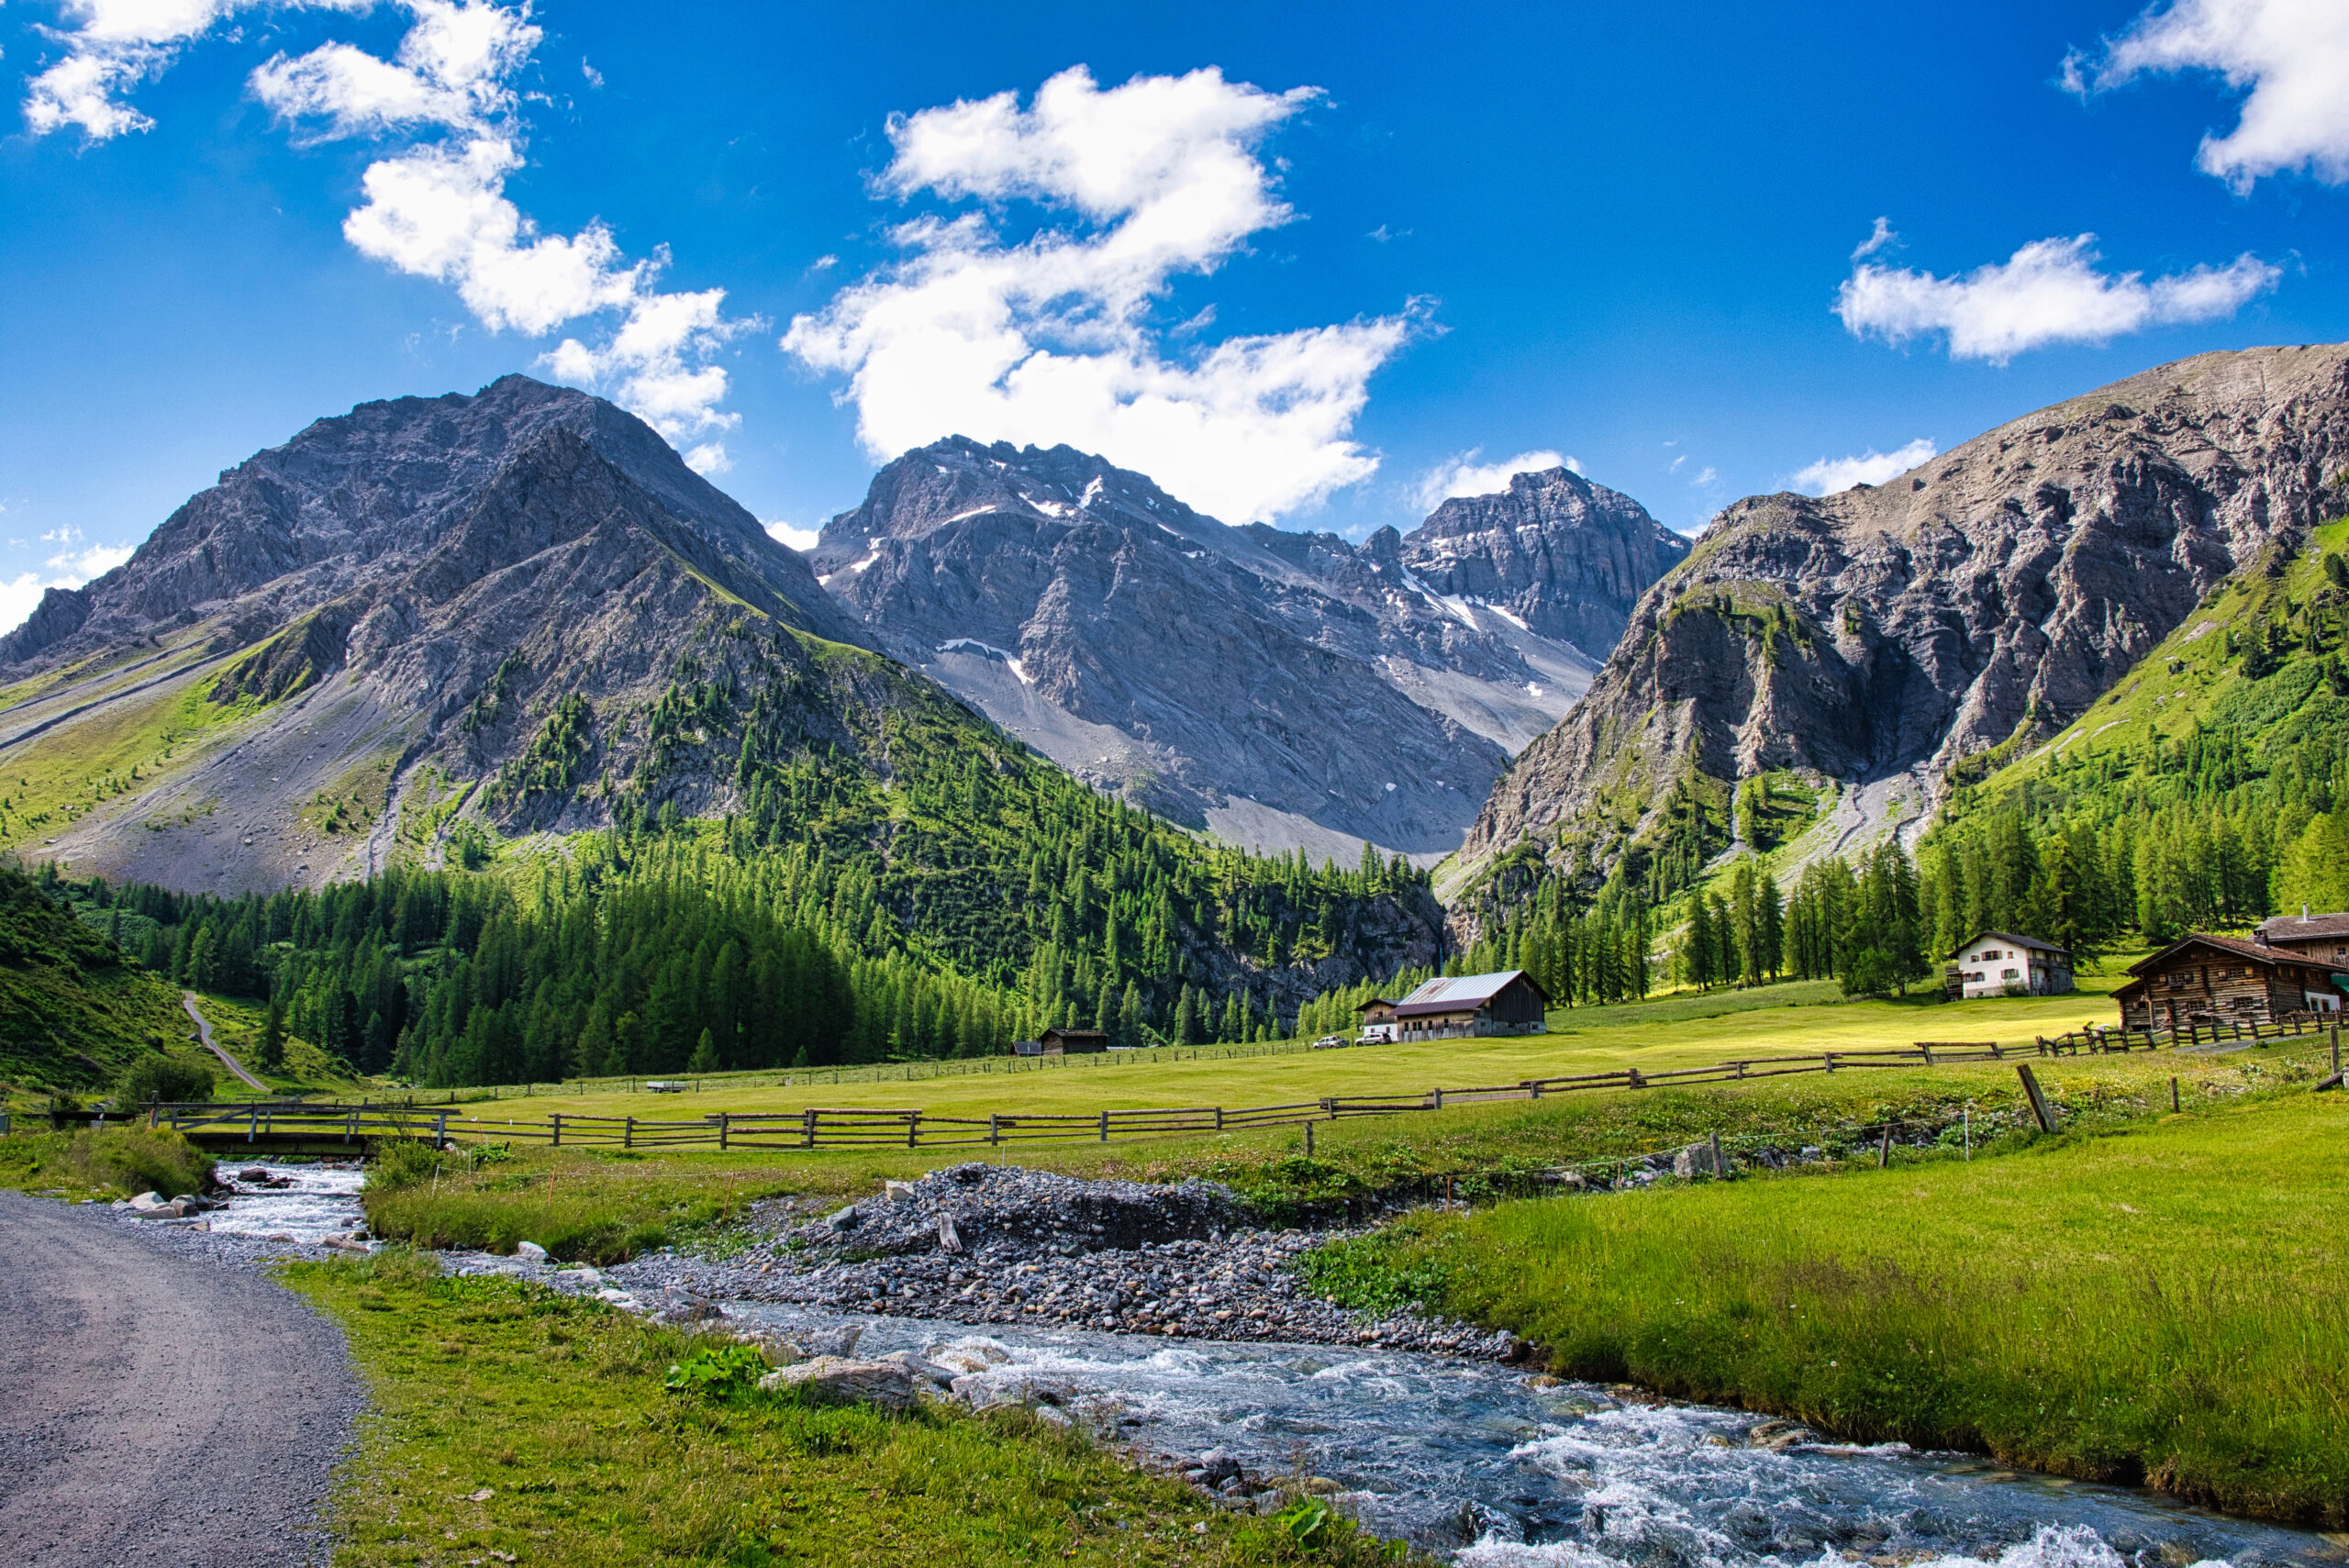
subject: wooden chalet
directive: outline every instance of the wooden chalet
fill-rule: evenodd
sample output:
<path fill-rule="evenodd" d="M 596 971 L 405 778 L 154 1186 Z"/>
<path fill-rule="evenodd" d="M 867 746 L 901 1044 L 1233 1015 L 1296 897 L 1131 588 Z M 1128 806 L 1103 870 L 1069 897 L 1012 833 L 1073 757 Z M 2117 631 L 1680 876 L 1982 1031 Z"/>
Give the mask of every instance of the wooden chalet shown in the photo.
<path fill-rule="evenodd" d="M 1547 993 L 1525 971 L 1513 970 L 1478 975 L 1441 977 L 1427 982 L 1398 1001 L 1376 996 L 1358 1006 L 1363 1026 L 1359 1039 L 1404 1040 L 1538 1032 L 1546 1028 Z"/>
<path fill-rule="evenodd" d="M 2278 916 L 2263 922 L 2254 931 L 2254 940 L 2278 950 L 2316 962 L 2330 963 L 2334 971 L 2349 972 L 2349 912 L 2312 916 L 2305 904 L 2298 916 Z"/>
<path fill-rule="evenodd" d="M 2113 993 L 2125 1028 L 2175 1029 L 2224 1023 L 2278 1022 L 2296 1014 L 2340 1009 L 2349 973 L 2336 976 L 2333 965 L 2266 942 L 2194 933 L 2132 966 L 2126 972 L 2132 978 Z"/>
<path fill-rule="evenodd" d="M 1039 1037 L 1040 1055 L 1060 1055 L 1101 1052 L 1108 1050 L 1108 1037 L 1105 1032 L 1094 1029 L 1056 1029 L 1043 1030 Z"/>

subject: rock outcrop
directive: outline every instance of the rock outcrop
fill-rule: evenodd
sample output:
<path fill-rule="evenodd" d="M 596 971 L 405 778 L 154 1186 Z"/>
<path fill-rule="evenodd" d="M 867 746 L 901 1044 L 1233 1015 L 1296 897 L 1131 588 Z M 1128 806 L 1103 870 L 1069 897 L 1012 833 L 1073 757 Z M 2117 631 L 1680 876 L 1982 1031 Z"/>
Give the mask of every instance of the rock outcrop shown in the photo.
<path fill-rule="evenodd" d="M 2009 423 L 1886 484 L 1820 498 L 1784 494 L 1742 499 L 1717 517 L 1687 561 L 1648 590 L 1584 702 L 1508 768 L 1472 827 L 1453 873 L 1464 880 L 1505 851 L 1531 840 L 1553 862 L 1596 874 L 1681 832 L 1706 853 L 1726 842 L 1728 792 L 1741 780 L 1777 769 L 1837 795 L 1857 837 L 1921 821 L 1959 771 L 2059 730 L 2188 617 L 2217 583 L 2349 505 L 2349 344 L 2216 352 L 2162 367 Z"/>
<path fill-rule="evenodd" d="M 876 475 L 864 504 L 828 523 L 814 558 L 821 580 L 887 651 L 923 669 L 1087 782 L 1235 840 L 1353 859 L 1362 841 L 1425 855 L 1452 849 L 1506 759 L 1566 711 L 1641 591 L 1687 548 L 1631 500 L 1563 470 L 1518 476 L 1505 494 L 1448 503 L 1409 537 L 1385 528 L 1358 548 L 1333 535 L 1227 526 L 1195 512 L 1142 476 L 1063 446 L 1047 450 L 952 439 L 907 454 Z"/>

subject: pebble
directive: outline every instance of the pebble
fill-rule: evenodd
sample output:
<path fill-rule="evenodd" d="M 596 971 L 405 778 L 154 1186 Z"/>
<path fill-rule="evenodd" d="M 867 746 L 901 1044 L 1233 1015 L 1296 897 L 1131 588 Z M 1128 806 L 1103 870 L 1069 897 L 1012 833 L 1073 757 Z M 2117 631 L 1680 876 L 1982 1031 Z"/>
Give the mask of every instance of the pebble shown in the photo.
<path fill-rule="evenodd" d="M 1293 1270 L 1298 1256 L 1341 1232 L 1259 1228 L 1238 1195 L 1218 1184 L 1194 1181 L 1170 1186 L 1071 1178 L 1055 1173 L 974 1162 L 928 1173 L 815 1222 L 785 1229 L 719 1261 L 665 1251 L 606 1271 L 639 1295 L 682 1291 L 696 1298 L 751 1300 L 976 1325 L 1021 1323 L 1161 1336 L 1377 1346 L 1507 1361 L 1523 1354 L 1516 1338 L 1408 1311 L 1370 1321 L 1310 1294 Z"/>

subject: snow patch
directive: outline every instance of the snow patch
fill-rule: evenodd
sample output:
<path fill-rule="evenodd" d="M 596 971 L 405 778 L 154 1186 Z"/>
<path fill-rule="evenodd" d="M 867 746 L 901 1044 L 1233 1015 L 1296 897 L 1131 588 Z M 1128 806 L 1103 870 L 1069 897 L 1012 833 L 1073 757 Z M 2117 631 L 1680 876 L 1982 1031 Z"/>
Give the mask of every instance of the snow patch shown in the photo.
<path fill-rule="evenodd" d="M 1034 685 L 1034 681 L 1025 671 L 1023 660 L 1011 652 L 974 638 L 963 637 L 949 639 L 938 645 L 936 651 L 941 653 L 954 652 L 973 652 L 1002 662 L 1023 685 Z"/>
<path fill-rule="evenodd" d="M 1478 601 L 1493 613 L 1503 618 L 1521 631 L 1530 632 L 1530 624 L 1516 614 L 1506 608 L 1482 601 Z"/>
<path fill-rule="evenodd" d="M 1101 495 L 1103 489 L 1103 480 L 1098 476 L 1095 476 L 1089 483 L 1078 500 L 1077 505 L 1080 508 L 1087 507 Z"/>

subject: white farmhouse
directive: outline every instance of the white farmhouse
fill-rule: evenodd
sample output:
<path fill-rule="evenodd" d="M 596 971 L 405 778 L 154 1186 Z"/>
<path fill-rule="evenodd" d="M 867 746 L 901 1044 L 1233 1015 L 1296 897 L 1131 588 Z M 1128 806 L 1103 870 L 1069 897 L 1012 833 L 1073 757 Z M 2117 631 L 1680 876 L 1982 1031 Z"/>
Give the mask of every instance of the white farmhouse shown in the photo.
<path fill-rule="evenodd" d="M 2015 995 L 2042 995 L 2070 993 L 2074 987 L 2070 955 L 2066 950 L 2031 937 L 1993 930 L 1980 934 L 1952 956 L 1944 981 L 1951 997 L 1976 998 Z"/>

